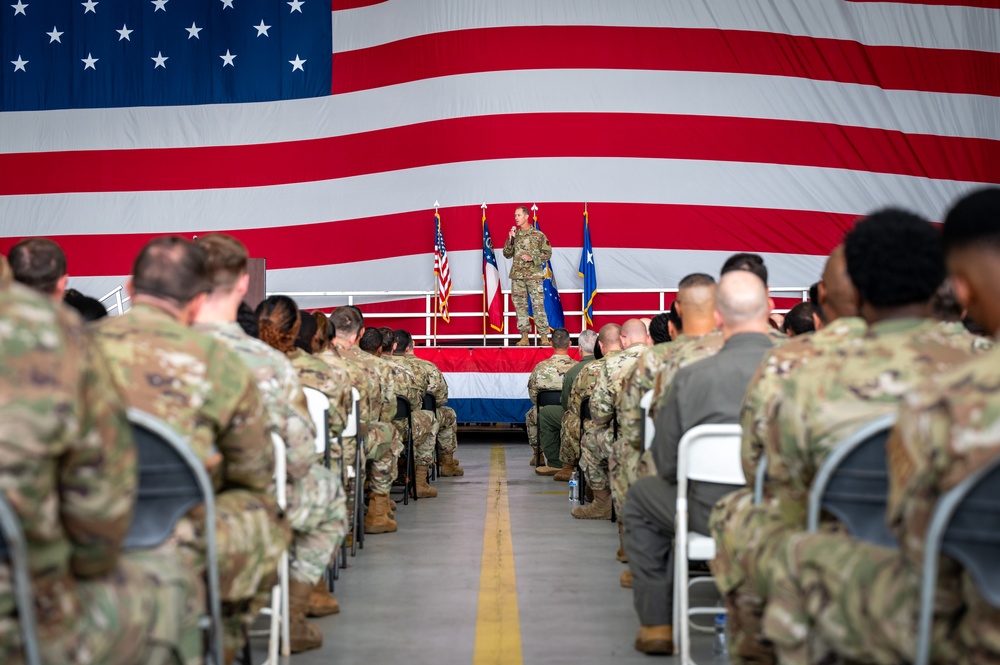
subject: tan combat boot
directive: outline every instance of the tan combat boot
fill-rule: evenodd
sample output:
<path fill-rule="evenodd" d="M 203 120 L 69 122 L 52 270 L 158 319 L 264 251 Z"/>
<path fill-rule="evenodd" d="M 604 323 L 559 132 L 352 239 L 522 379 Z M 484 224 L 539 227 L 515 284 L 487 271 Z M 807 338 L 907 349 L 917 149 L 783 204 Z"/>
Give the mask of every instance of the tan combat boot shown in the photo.
<path fill-rule="evenodd" d="M 441 453 L 440 460 L 439 475 L 442 477 L 455 477 L 464 475 L 464 471 L 457 463 L 454 459 L 452 454 Z"/>
<path fill-rule="evenodd" d="M 339 613 L 340 611 L 339 603 L 328 590 L 326 583 L 322 577 L 321 577 L 311 591 L 309 598 L 307 612 L 307 616 L 312 617 L 321 617 Z"/>
<path fill-rule="evenodd" d="M 389 495 L 373 493 L 369 508 L 365 515 L 364 526 L 364 532 L 368 534 L 391 533 L 397 531 L 397 523 L 388 516 L 389 510 Z"/>
<path fill-rule="evenodd" d="M 628 563 L 628 559 L 623 547 L 623 525 L 620 515 L 619 517 L 618 523 L 619 539 L 619 546 L 618 550 L 616 554 L 616 559 L 620 562 L 624 563 Z"/>
<path fill-rule="evenodd" d="M 432 498 L 437 497 L 438 493 L 437 489 L 429 485 L 427 479 L 428 469 L 428 465 L 416 465 L 416 496 L 419 498 Z"/>
<path fill-rule="evenodd" d="M 673 654 L 672 629 L 672 625 L 663 625 L 661 626 L 641 626 L 635 640 L 635 649 L 646 654 Z"/>
<path fill-rule="evenodd" d="M 292 653 L 296 653 L 321 647 L 323 640 L 322 632 L 315 626 L 309 623 L 306 618 L 306 612 L 313 586 L 307 583 L 289 580 L 289 615 L 290 649 Z"/>
<path fill-rule="evenodd" d="M 572 513 L 573 517 L 579 519 L 591 519 L 610 520 L 612 511 L 611 496 L 611 491 L 607 489 L 602 490 L 594 490 L 594 500 L 586 505 L 573 508 Z"/>
<path fill-rule="evenodd" d="M 551 347 L 552 345 L 548 335 L 544 334 L 540 336 L 540 346 L 545 347 Z"/>
<path fill-rule="evenodd" d="M 530 342 L 528 333 L 522 333 L 520 339 L 515 344 L 515 346 L 529 346 Z"/>
<path fill-rule="evenodd" d="M 575 465 L 570 465 L 563 463 L 561 470 L 553 475 L 553 480 L 560 482 L 568 482 L 570 479 L 575 469 Z"/>
<path fill-rule="evenodd" d="M 537 466 L 540 452 L 538 448 L 532 446 L 532 456 L 530 460 L 530 466 Z"/>

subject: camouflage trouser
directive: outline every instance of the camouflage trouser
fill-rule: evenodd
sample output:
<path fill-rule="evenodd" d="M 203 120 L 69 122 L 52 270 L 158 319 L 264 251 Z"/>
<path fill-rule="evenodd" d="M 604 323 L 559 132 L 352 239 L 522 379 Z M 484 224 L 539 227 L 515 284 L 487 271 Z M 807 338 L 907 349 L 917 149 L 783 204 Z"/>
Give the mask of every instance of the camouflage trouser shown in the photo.
<path fill-rule="evenodd" d="M 204 608 L 204 589 L 199 575 L 184 566 L 174 550 L 166 552 L 161 549 L 123 554 L 114 570 L 101 577 L 76 581 L 73 586 L 56 592 L 55 604 L 47 602 L 38 608 L 37 636 L 43 662 L 73 665 L 98 662 L 113 665 L 139 663 L 172 663 L 168 650 L 177 648 L 186 664 L 200 663 L 202 650 L 201 631 L 197 624 L 199 614 Z M 0 618 L 0 661 L 6 665 L 19 665 L 24 662 L 20 646 L 20 631 L 16 616 Z M 63 616 L 51 618 L 53 611 Z"/>
<path fill-rule="evenodd" d="M 580 444 L 581 432 L 580 427 L 581 423 L 579 413 L 575 413 L 569 410 L 563 414 L 560 435 L 560 447 L 559 456 L 561 460 L 568 464 L 573 464 L 580 459 Z M 584 423 L 585 427 L 591 427 L 593 422 L 588 420 Z"/>
<path fill-rule="evenodd" d="M 414 449 L 415 465 L 431 465 L 434 460 L 435 439 L 434 424 L 434 412 L 427 410 L 414 410 L 412 414 Z M 408 425 L 405 420 L 395 420 L 394 425 L 405 443 Z"/>
<path fill-rule="evenodd" d="M 537 405 L 532 405 L 525 417 L 525 422 L 529 444 L 534 450 L 538 450 L 539 446 L 538 429 L 539 424 L 538 415 L 538 409 Z"/>
<path fill-rule="evenodd" d="M 336 549 L 343 542 L 347 527 L 346 499 L 339 476 L 322 466 L 314 463 L 305 476 L 295 481 L 289 492 L 289 505 L 286 515 L 292 527 L 293 537 L 289 551 L 290 579 L 314 585 L 325 571 Z"/>
<path fill-rule="evenodd" d="M 444 455 L 449 454 L 454 455 L 457 449 L 457 417 L 455 412 L 451 407 L 445 406 L 440 406 L 437 410 L 437 418 L 435 423 L 437 448 L 440 454 Z"/>
<path fill-rule="evenodd" d="M 539 334 L 546 335 L 550 332 L 544 305 L 543 280 L 539 279 L 526 280 L 514 279 L 511 283 L 511 297 L 516 313 L 518 330 L 523 334 L 529 334 L 531 330 L 531 325 L 528 313 L 528 298 L 531 302 L 536 329 Z"/>
<path fill-rule="evenodd" d="M 654 459 L 651 450 L 643 450 L 641 451 L 637 451 L 639 455 L 639 460 L 637 468 L 636 479 L 646 477 L 659 475 L 658 473 Z"/>
<path fill-rule="evenodd" d="M 560 434 L 563 411 L 561 405 L 547 405 L 542 407 L 539 413 L 539 445 L 543 453 L 548 466 L 572 465 L 576 459 L 563 459 L 560 454 Z"/>
<path fill-rule="evenodd" d="M 610 444 L 610 453 L 608 461 L 610 481 L 614 506 L 618 514 L 622 516 L 626 495 L 629 489 L 638 477 L 638 471 L 640 452 L 622 439 L 618 439 Z"/>
<path fill-rule="evenodd" d="M 919 605 L 920 570 L 904 561 L 899 551 L 861 542 L 839 533 L 797 534 L 785 538 L 774 565 L 773 584 L 764 617 L 764 634 L 772 640 L 781 663 L 802 663 L 835 662 L 834 656 L 871 663 L 913 662 L 916 648 L 916 621 Z M 942 663 L 971 662 L 977 660 L 949 640 L 947 626 L 961 606 L 956 564 L 947 561 L 939 579 L 932 638 L 934 661 Z M 999 629 L 994 624 L 991 631 L 995 637 Z"/>
<path fill-rule="evenodd" d="M 584 432 L 580 448 L 580 456 L 579 460 L 580 466 L 588 483 L 593 490 L 604 490 L 608 488 L 608 460 L 610 452 L 611 428 L 594 426 L 588 422 Z"/>
<path fill-rule="evenodd" d="M 397 472 L 397 461 L 402 451 L 402 441 L 398 433 L 392 425 L 380 422 L 370 423 L 368 434 L 364 441 L 364 447 L 365 459 L 370 462 L 368 476 L 372 492 L 379 494 L 389 494 L 392 484 Z"/>

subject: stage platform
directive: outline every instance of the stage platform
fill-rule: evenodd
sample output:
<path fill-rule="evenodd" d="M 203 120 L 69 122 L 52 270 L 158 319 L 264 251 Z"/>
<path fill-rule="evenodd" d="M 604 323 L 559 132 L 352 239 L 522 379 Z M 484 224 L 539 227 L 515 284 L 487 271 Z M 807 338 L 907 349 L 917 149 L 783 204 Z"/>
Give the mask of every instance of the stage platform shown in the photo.
<path fill-rule="evenodd" d="M 552 347 L 415 347 L 416 356 L 435 363 L 445 376 L 449 387 L 449 406 L 455 409 L 459 423 L 522 423 L 531 403 L 528 397 L 527 384 L 530 373 L 539 362 L 552 356 Z M 578 359 L 579 355 L 577 349 L 571 349 L 571 356 Z"/>

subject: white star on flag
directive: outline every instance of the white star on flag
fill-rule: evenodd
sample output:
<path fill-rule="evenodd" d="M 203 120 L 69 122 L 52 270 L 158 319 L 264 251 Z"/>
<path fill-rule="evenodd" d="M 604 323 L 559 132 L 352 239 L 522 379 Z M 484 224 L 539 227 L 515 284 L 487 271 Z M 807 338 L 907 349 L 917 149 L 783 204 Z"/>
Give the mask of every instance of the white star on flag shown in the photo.
<path fill-rule="evenodd" d="M 23 4 L 22 0 L 18 0 L 17 4 L 10 6 L 15 10 L 14 13 L 15 16 L 19 14 L 26 16 L 25 8 L 29 6 L 28 4 Z"/>
<path fill-rule="evenodd" d="M 165 12 L 165 4 L 170 0 L 151 0 L 151 3 L 155 6 L 154 12 L 161 10 Z"/>
<path fill-rule="evenodd" d="M 234 8 L 233 4 L 233 0 L 221 0 L 221 1 L 223 5 L 223 9 L 228 8 Z"/>
<path fill-rule="evenodd" d="M 300 59 L 297 53 L 295 60 L 288 61 L 293 67 L 292 72 L 299 70 L 304 72 L 303 66 L 307 60 Z"/>
<path fill-rule="evenodd" d="M 593 254 L 592 252 L 588 252 L 587 258 L 587 262 L 589 263 L 593 263 Z"/>
<path fill-rule="evenodd" d="M 200 39 L 199 33 L 204 29 L 196 26 L 196 24 L 193 20 L 191 27 L 187 28 L 183 28 L 189 33 L 188 39 L 195 38 Z"/>
<path fill-rule="evenodd" d="M 122 29 L 115 30 L 120 36 L 118 41 L 126 40 L 130 41 L 130 34 L 135 30 L 128 29 L 126 24 L 124 22 Z"/>
<path fill-rule="evenodd" d="M 14 72 L 21 71 L 26 72 L 25 66 L 29 61 L 22 59 L 20 55 L 18 55 L 18 59 L 14 61 L 10 61 L 14 66 Z"/>
<path fill-rule="evenodd" d="M 256 26 L 252 26 L 257 30 L 257 37 L 261 36 L 261 35 L 269 37 L 268 30 L 273 26 L 265 25 L 262 19 L 261 20 L 260 24 Z"/>
<path fill-rule="evenodd" d="M 231 66 L 235 67 L 233 60 L 236 56 L 235 54 L 231 54 L 228 48 L 226 54 L 219 56 L 223 61 L 223 67 L 227 66 Z"/>
<path fill-rule="evenodd" d="M 290 13 L 293 13 L 297 11 L 302 14 L 301 6 L 304 4 L 304 0 L 291 0 L 293 1 L 285 3 L 291 7 Z"/>
<path fill-rule="evenodd" d="M 165 56 L 162 56 L 162 52 L 158 51 L 158 56 L 150 58 L 155 62 L 154 69 L 161 67 L 165 69 L 165 61 L 169 58 Z"/>
<path fill-rule="evenodd" d="M 64 33 L 57 30 L 56 26 L 54 26 L 51 32 L 46 33 L 50 38 L 50 43 L 57 42 L 61 43 L 61 37 Z"/>
<path fill-rule="evenodd" d="M 89 51 L 87 58 L 81 60 L 85 65 L 84 70 L 88 69 L 94 69 L 96 72 L 96 62 L 100 59 L 93 58 L 91 53 Z"/>
<path fill-rule="evenodd" d="M 96 14 L 96 5 L 99 4 L 96 0 L 88 0 L 80 4 L 85 8 L 84 14 L 89 13 L 87 12 L 92 12 Z"/>

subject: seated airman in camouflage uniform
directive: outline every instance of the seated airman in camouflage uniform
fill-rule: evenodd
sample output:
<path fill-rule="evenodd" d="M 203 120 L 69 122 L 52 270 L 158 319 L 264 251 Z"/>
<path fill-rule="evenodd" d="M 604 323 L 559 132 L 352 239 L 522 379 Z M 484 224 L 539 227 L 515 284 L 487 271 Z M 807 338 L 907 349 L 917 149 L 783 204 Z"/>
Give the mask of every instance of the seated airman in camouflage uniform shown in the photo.
<path fill-rule="evenodd" d="M 210 288 L 204 250 L 184 238 L 174 236 L 155 239 L 145 246 L 135 261 L 131 286 L 133 308 L 123 316 L 106 318 L 94 325 L 94 336 L 128 405 L 161 418 L 182 434 L 213 475 L 216 488 L 216 523 L 221 591 L 227 623 L 224 637 L 227 651 L 233 654 L 243 643 L 242 626 L 252 616 L 251 602 L 259 593 L 268 594 L 274 582 L 278 558 L 290 541 L 290 529 L 276 503 L 273 490 L 274 458 L 261 398 L 252 375 L 240 358 L 224 344 L 189 327 Z M 203 570 L 202 520 L 197 509 L 179 522 L 172 540 L 162 547 L 177 549 L 190 570 Z"/>
<path fill-rule="evenodd" d="M 568 354 L 570 346 L 570 336 L 564 327 L 552 330 L 551 340 L 553 348 L 553 355 L 537 364 L 529 376 L 528 387 L 529 398 L 533 405 L 526 414 L 525 421 L 528 437 L 533 453 L 537 455 L 541 447 L 539 440 L 539 409 L 537 405 L 538 393 L 542 391 L 562 390 L 564 375 L 577 363 Z M 546 459 L 546 465 L 537 467 L 535 472 L 540 475 L 554 475 L 561 470 L 557 461 Z M 550 441 L 548 448 L 554 447 Z"/>
<path fill-rule="evenodd" d="M 597 379 L 591 399 L 591 411 L 595 424 L 600 427 L 608 427 L 612 434 L 611 448 L 604 446 L 587 450 L 581 447 L 581 465 L 588 477 L 602 475 L 602 465 L 607 465 L 612 488 L 607 488 L 607 481 L 602 478 L 600 483 L 606 486 L 600 490 L 594 485 L 594 501 L 587 505 L 572 509 L 574 517 L 586 519 L 610 519 L 612 510 L 612 493 L 615 488 L 615 477 L 624 461 L 621 454 L 618 434 L 617 407 L 625 378 L 632 369 L 639 357 L 648 346 L 648 335 L 645 325 L 640 319 L 629 319 L 622 325 L 620 334 L 623 351 L 607 357 Z M 614 502 L 619 514 L 624 496 L 616 496 Z"/>
<path fill-rule="evenodd" d="M 384 394 L 378 373 L 368 359 L 373 357 L 357 348 L 356 343 L 363 331 L 363 320 L 359 311 L 349 305 L 336 308 L 330 317 L 335 333 L 334 348 L 318 357 L 326 362 L 334 353 L 346 362 L 353 386 L 360 391 L 361 436 L 364 442 L 364 457 L 371 462 L 367 475 L 370 486 L 370 503 L 365 515 L 365 533 L 390 533 L 397 531 L 397 523 L 391 518 L 392 505 L 389 497 L 402 444 L 399 434 L 391 424 L 396 408 L 395 393 Z M 344 441 L 345 458 L 352 461 L 356 443 Z"/>
<path fill-rule="evenodd" d="M 130 524 L 137 481 L 136 452 L 122 402 L 102 358 L 84 332 L 79 318 L 25 287 L 5 279 L 0 280 L 0 436 L 0 488 L 17 515 L 25 535 L 42 662 L 49 663 L 146 663 L 156 648 L 177 647 L 187 662 L 200 662 L 201 632 L 197 625 L 197 612 L 203 605 L 201 580 L 172 551 L 122 552 L 120 548 Z M 0 564 L 0 662 L 12 665 L 24 663 L 9 570 Z"/>
<path fill-rule="evenodd" d="M 738 616 L 738 643 L 733 643 L 734 655 L 767 659 L 768 648 L 755 623 L 769 599 L 776 554 L 791 534 L 805 527 L 807 498 L 814 475 L 825 458 L 849 434 L 876 417 L 895 412 L 903 396 L 924 378 L 945 371 L 970 358 L 970 346 L 944 335 L 935 321 L 928 319 L 930 298 L 945 276 L 938 232 L 925 220 L 904 211 L 888 210 L 870 215 L 844 237 L 844 254 L 861 315 L 870 326 L 864 335 L 848 326 L 838 326 L 827 334 L 842 339 L 841 344 L 800 365 L 763 406 L 767 414 L 743 414 L 753 422 L 768 420 L 772 424 L 762 430 L 764 450 L 768 457 L 768 476 L 764 489 L 766 500 L 761 506 L 749 506 L 732 515 L 714 513 L 711 528 L 724 548 L 723 592 Z M 750 474 L 756 469 L 752 444 L 745 465 Z"/>
<path fill-rule="evenodd" d="M 1000 352 L 994 349 L 949 371 L 931 377 L 904 396 L 896 426 L 886 443 L 890 485 L 886 520 L 899 542 L 898 550 L 857 541 L 842 533 L 798 534 L 780 550 L 764 624 L 765 634 L 772 639 L 781 662 L 810 663 L 837 657 L 874 663 L 914 662 L 920 585 L 926 534 L 938 498 L 1000 455 L 1000 393 Z M 959 298 L 975 321 L 996 334 L 1000 332 L 1000 188 L 981 189 L 959 201 L 947 215 L 941 235 L 951 278 Z M 975 582 L 954 560 L 944 555 L 939 561 L 930 658 L 935 663 L 992 663 L 1000 659 L 1000 611 L 982 599 Z"/>
<path fill-rule="evenodd" d="M 425 394 L 431 395 L 434 399 L 436 407 L 432 414 L 434 419 L 431 438 L 432 444 L 432 453 L 435 445 L 439 458 L 438 475 L 442 477 L 455 477 L 465 475 L 454 456 L 457 449 L 457 418 L 454 410 L 446 405 L 448 400 L 448 387 L 443 375 L 435 363 L 416 357 L 412 337 L 406 330 L 395 330 L 396 346 L 394 356 L 406 364 L 426 385 Z"/>
<path fill-rule="evenodd" d="M 579 334 L 578 343 L 582 359 L 573 365 L 563 377 L 560 401 L 560 405 L 549 405 L 542 407 L 539 414 L 540 446 L 545 459 L 558 461 L 562 468 L 552 478 L 558 482 L 565 482 L 569 481 L 579 460 L 577 455 L 570 459 L 561 459 L 561 433 L 573 383 L 584 367 L 594 360 L 594 348 L 597 343 L 597 332 L 590 330 L 584 330 Z M 580 441 L 579 420 L 565 424 L 569 429 L 569 435 Z M 532 466 L 536 463 L 537 458 L 533 455 Z"/>

